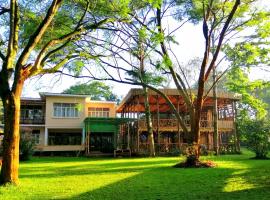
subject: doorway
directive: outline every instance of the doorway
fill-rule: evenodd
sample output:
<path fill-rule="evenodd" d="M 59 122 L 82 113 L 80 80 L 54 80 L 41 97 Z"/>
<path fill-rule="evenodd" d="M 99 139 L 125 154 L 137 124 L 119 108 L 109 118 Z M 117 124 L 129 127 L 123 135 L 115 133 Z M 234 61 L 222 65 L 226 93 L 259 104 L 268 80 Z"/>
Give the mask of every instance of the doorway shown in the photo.
<path fill-rule="evenodd" d="M 113 143 L 114 141 L 113 136 L 113 132 L 91 132 L 90 135 L 90 151 L 98 151 L 104 153 L 113 153 L 114 147 Z"/>

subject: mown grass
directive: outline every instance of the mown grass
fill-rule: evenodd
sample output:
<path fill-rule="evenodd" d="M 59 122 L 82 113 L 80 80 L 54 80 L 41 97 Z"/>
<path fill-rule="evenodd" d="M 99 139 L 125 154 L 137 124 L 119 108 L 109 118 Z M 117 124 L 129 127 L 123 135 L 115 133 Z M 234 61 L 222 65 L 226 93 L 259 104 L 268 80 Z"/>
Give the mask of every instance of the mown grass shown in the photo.
<path fill-rule="evenodd" d="M 102 200 L 109 199 L 123 200 L 140 199 L 138 200 L 159 199 L 270 199 L 270 160 L 254 160 L 248 159 L 254 156 L 246 152 L 242 155 L 237 155 L 213 157 L 201 157 L 205 160 L 214 160 L 219 165 L 215 168 L 185 169 L 171 167 L 184 157 L 173 157 L 143 158 L 121 158 L 117 159 L 109 158 L 89 158 L 35 157 L 32 161 L 21 163 L 20 168 L 20 183 L 18 187 L 10 186 L 0 188 L 0 199 L 89 199 L 98 199 Z"/>

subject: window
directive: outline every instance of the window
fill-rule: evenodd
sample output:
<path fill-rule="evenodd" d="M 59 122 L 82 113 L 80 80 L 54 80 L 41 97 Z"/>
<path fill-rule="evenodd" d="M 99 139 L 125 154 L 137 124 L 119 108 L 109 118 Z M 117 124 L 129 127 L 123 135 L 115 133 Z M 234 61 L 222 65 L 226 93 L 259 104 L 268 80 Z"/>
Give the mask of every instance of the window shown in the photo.
<path fill-rule="evenodd" d="M 53 106 L 54 110 L 53 111 L 53 116 L 56 117 L 67 118 L 71 118 L 78 117 L 78 104 L 72 103 L 54 103 Z"/>
<path fill-rule="evenodd" d="M 40 130 L 32 130 L 32 138 L 33 142 L 35 145 L 39 145 L 40 143 Z"/>
<path fill-rule="evenodd" d="M 78 132 L 56 132 L 52 131 L 54 132 L 49 132 L 48 140 L 48 144 L 51 145 L 81 145 L 82 133 Z"/>
<path fill-rule="evenodd" d="M 35 122 L 43 122 L 44 120 L 44 116 L 43 112 L 44 112 L 43 108 L 40 106 L 22 105 L 21 110 L 21 115 L 20 117 L 21 123 L 29 123 L 34 121 Z"/>
<path fill-rule="evenodd" d="M 88 110 L 88 116 L 91 117 L 109 117 L 109 113 L 110 109 L 108 108 L 101 108 L 89 107 Z"/>

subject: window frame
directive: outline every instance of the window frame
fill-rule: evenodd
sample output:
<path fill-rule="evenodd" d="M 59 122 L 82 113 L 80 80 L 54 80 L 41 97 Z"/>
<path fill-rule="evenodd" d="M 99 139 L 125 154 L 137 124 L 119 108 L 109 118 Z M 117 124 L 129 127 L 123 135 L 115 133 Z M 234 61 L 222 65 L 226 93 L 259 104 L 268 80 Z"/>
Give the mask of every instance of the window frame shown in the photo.
<path fill-rule="evenodd" d="M 106 107 L 88 107 L 88 117 L 101 118 L 109 118 L 110 116 L 110 108 Z"/>
<path fill-rule="evenodd" d="M 53 105 L 53 112 L 52 116 L 55 118 L 69 118 L 73 119 L 75 118 L 79 118 L 79 114 L 78 103 L 64 103 L 54 102 Z"/>

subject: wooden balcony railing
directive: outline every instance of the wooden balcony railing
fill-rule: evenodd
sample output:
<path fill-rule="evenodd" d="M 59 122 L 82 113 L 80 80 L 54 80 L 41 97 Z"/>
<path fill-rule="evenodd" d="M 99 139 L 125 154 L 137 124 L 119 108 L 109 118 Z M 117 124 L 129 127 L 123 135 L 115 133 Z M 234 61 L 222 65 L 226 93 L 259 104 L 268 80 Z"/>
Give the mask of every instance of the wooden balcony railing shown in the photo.
<path fill-rule="evenodd" d="M 156 152 L 163 153 L 176 153 L 184 152 L 188 144 L 184 143 L 155 143 L 155 148 Z M 147 153 L 149 150 L 149 143 L 140 143 L 139 146 L 139 152 L 143 153 Z"/>
<path fill-rule="evenodd" d="M 161 119 L 160 118 L 159 123 L 157 119 L 153 119 L 152 122 L 153 128 L 156 129 L 159 127 L 159 129 L 170 129 L 177 130 L 178 128 L 178 123 L 177 119 Z M 222 129 L 232 129 L 234 128 L 234 124 L 233 121 L 218 120 L 218 127 Z M 214 125 L 213 122 L 214 121 L 202 120 L 200 122 L 200 127 L 203 128 L 213 128 Z M 145 119 L 141 119 L 139 120 L 138 121 L 138 127 L 141 129 L 145 129 L 147 128 Z M 190 126 L 189 121 L 184 122 L 186 123 L 188 127 Z M 180 127 L 179 127 L 180 129 L 182 128 Z"/>

